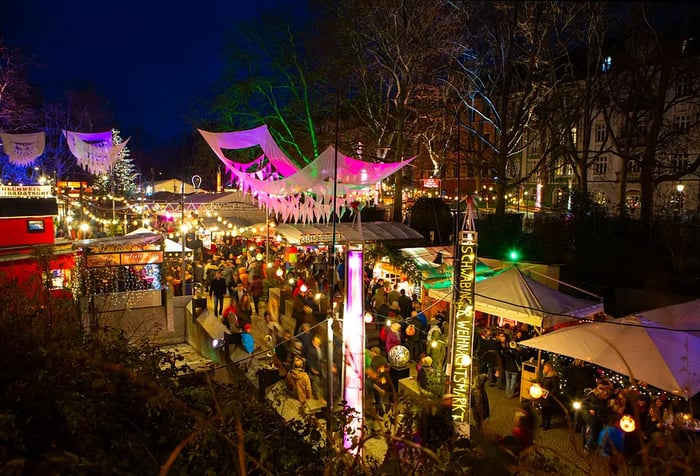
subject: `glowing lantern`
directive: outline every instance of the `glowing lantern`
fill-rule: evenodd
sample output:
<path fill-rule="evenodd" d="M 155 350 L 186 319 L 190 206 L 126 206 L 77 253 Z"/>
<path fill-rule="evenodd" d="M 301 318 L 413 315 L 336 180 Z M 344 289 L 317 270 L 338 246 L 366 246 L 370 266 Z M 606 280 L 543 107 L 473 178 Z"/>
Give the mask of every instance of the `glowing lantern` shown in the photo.
<path fill-rule="evenodd" d="M 530 387 L 529 392 L 530 396 L 534 399 L 538 399 L 542 397 L 544 394 L 544 390 L 541 386 L 541 385 L 535 383 Z"/>
<path fill-rule="evenodd" d="M 635 432 L 636 427 L 636 423 L 633 417 L 625 413 L 620 419 L 619 425 L 621 430 L 627 433 Z"/>
<path fill-rule="evenodd" d="M 409 325 L 406 330 L 406 334 L 409 336 L 414 336 L 416 332 L 415 326 L 411 325 Z"/>
<path fill-rule="evenodd" d="M 370 323 L 373 322 L 373 316 L 370 312 L 366 312 L 364 316 L 364 319 L 366 323 Z"/>

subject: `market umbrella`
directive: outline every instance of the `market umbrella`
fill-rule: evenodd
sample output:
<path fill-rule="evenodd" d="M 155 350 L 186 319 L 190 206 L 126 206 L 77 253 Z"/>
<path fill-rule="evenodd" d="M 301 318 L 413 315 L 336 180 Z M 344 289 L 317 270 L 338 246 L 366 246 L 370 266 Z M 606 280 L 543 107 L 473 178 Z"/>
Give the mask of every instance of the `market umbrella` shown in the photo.
<path fill-rule="evenodd" d="M 700 318 L 700 299 L 607 321 L 579 325 L 559 330 L 520 342 L 522 345 L 579 359 L 633 378 L 660 389 L 688 398 L 700 392 Z"/>

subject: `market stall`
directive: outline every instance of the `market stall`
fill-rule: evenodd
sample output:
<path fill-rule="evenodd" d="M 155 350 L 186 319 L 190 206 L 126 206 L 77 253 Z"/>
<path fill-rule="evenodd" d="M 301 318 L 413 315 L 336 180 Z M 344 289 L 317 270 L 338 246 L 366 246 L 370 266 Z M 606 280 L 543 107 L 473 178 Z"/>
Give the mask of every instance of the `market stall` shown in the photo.
<path fill-rule="evenodd" d="M 129 236 L 104 238 L 76 241 L 73 246 L 77 251 L 81 279 L 80 288 L 82 297 L 90 300 L 93 310 L 98 312 L 132 308 L 159 306 L 163 303 L 161 291 L 164 289 L 163 256 L 163 239 L 161 235 L 148 233 Z"/>
<path fill-rule="evenodd" d="M 684 303 L 643 312 L 620 318 L 562 329 L 520 342 L 525 346 L 581 360 L 613 371 L 682 397 L 689 398 L 700 392 L 700 324 L 697 319 L 700 314 L 700 299 Z"/>

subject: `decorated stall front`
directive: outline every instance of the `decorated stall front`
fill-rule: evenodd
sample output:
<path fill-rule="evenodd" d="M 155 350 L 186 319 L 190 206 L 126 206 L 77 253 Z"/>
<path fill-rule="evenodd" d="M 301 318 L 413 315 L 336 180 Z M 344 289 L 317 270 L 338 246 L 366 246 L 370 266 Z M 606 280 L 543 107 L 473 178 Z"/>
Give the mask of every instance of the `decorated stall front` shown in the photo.
<path fill-rule="evenodd" d="M 163 270 L 164 250 L 163 236 L 156 234 L 140 234 L 132 236 L 114 237 L 76 241 L 74 245 L 77 251 L 77 260 L 81 276 L 80 290 L 81 300 L 88 305 L 89 310 L 92 314 L 113 311 L 158 306 L 163 304 L 164 277 Z"/>

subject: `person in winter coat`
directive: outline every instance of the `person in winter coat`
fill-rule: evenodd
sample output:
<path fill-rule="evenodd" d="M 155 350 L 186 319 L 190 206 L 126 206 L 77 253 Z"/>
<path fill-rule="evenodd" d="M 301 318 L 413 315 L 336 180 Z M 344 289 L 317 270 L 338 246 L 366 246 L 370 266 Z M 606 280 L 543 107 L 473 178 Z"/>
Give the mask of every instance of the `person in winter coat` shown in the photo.
<path fill-rule="evenodd" d="M 430 328 L 427 334 L 427 352 L 431 357 L 433 361 L 433 366 L 437 369 L 443 369 L 446 353 L 446 344 L 445 344 L 439 321 L 435 319 L 430 321 Z"/>
<path fill-rule="evenodd" d="M 310 378 L 308 374 L 304 369 L 305 364 L 303 358 L 295 357 L 293 361 L 293 366 L 288 372 L 286 378 L 287 387 L 292 397 L 297 399 L 302 404 L 308 400 L 312 399 L 312 390 Z"/>
<path fill-rule="evenodd" d="M 543 374 L 541 386 L 545 391 L 545 395 L 541 398 L 542 420 L 542 424 L 541 425 L 544 430 L 548 430 L 551 426 L 551 423 L 554 412 L 557 405 L 556 399 L 559 398 L 559 378 L 557 373 L 552 364 L 548 362 L 543 365 Z"/>
<path fill-rule="evenodd" d="M 389 331 L 387 333 L 385 343 L 385 348 L 388 356 L 390 351 L 394 346 L 401 344 L 401 324 L 398 322 L 393 322 L 390 327 Z"/>
<path fill-rule="evenodd" d="M 511 340 L 506 347 L 502 350 L 503 364 L 505 372 L 505 393 L 507 398 L 513 398 L 516 394 L 515 390 L 516 390 L 521 370 L 521 364 L 516 341 Z"/>
<path fill-rule="evenodd" d="M 226 281 L 223 277 L 221 272 L 217 271 L 214 278 L 211 282 L 209 288 L 209 296 L 214 298 L 213 305 L 214 307 L 215 317 L 219 317 L 223 313 L 224 297 L 227 291 Z"/>
<path fill-rule="evenodd" d="M 252 317 L 253 311 L 251 303 L 248 294 L 244 294 L 238 303 L 237 308 L 237 313 L 239 325 L 241 328 L 247 324 L 252 324 Z"/>
<path fill-rule="evenodd" d="M 248 287 L 248 291 L 253 301 L 253 310 L 255 314 L 259 314 L 260 311 L 259 302 L 264 290 L 264 285 L 262 279 L 259 274 L 255 274 L 252 279 L 249 283 Z"/>
<path fill-rule="evenodd" d="M 488 397 L 485 386 L 488 380 L 488 376 L 485 374 L 479 374 L 476 378 L 474 386 L 472 390 L 471 399 L 471 408 L 474 421 L 476 427 L 479 428 L 490 415 L 490 409 Z"/>

